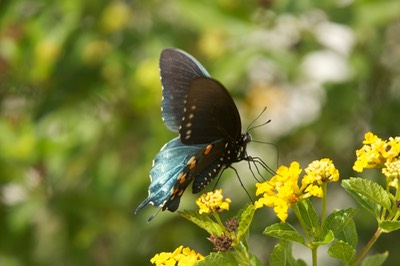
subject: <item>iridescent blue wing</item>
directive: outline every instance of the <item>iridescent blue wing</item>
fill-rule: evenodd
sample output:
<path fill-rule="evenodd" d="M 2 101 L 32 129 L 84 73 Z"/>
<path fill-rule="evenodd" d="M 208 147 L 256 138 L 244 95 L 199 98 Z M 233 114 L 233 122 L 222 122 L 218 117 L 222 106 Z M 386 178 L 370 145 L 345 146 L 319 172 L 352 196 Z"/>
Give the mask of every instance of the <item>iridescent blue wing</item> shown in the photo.
<path fill-rule="evenodd" d="M 178 132 L 180 127 L 184 111 L 184 107 L 190 86 L 191 82 L 196 78 L 201 77 L 210 77 L 210 76 L 203 66 L 193 57 L 187 53 L 179 49 L 167 48 L 162 51 L 160 58 L 160 71 L 162 87 L 163 87 L 162 94 L 162 117 L 165 124 L 168 129 L 174 132 Z"/>
<path fill-rule="evenodd" d="M 136 210 L 136 212 L 149 204 L 160 207 L 164 210 L 175 211 L 178 207 L 180 202 L 180 198 L 189 184 L 194 180 L 193 189 L 193 193 L 199 192 L 211 182 L 219 172 L 224 163 L 220 159 L 224 152 L 225 143 L 221 141 L 217 141 L 208 145 L 183 145 L 179 138 L 175 138 L 166 144 L 160 151 L 154 159 L 153 166 L 150 172 L 151 183 L 149 189 L 149 197 L 143 201 Z"/>
<path fill-rule="evenodd" d="M 165 208 L 164 205 L 169 199 L 173 192 L 179 176 L 182 172 L 183 173 L 188 164 L 189 159 L 197 154 L 201 150 L 207 145 L 196 145 L 190 146 L 182 144 L 178 136 L 165 145 L 156 156 L 153 162 L 153 166 L 150 172 L 151 183 L 149 187 L 149 196 L 140 204 L 136 210 L 136 212 L 143 208 L 145 206 L 149 204 L 156 206 Z"/>

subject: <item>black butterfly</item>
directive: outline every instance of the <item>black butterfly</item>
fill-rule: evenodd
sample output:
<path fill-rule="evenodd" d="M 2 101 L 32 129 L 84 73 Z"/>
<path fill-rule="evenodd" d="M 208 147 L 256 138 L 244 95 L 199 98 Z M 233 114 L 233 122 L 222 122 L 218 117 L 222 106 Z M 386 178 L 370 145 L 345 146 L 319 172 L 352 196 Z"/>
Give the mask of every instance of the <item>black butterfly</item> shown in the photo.
<path fill-rule="evenodd" d="M 160 58 L 160 70 L 163 89 L 162 94 L 162 118 L 167 128 L 174 132 L 179 132 L 179 136 L 168 142 L 155 157 L 150 174 L 151 183 L 149 189 L 149 196 L 137 207 L 136 212 L 149 204 L 160 207 L 164 210 L 175 211 L 179 206 L 180 198 L 189 184 L 193 181 L 192 192 L 196 193 L 201 191 L 217 176 L 221 169 L 227 168 L 233 163 L 243 160 L 253 160 L 246 154 L 246 145 L 252 140 L 249 133 L 241 134 L 241 122 L 239 113 L 233 100 L 226 88 L 219 82 L 211 78 L 207 71 L 197 60 L 187 53 L 178 49 L 169 48 L 162 51 Z"/>

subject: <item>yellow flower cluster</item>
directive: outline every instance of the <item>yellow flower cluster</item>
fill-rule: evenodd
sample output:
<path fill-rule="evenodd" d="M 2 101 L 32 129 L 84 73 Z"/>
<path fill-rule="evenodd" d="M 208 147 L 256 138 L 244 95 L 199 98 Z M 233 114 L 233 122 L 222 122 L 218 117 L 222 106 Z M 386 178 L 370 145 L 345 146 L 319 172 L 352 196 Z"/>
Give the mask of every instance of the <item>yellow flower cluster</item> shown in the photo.
<path fill-rule="evenodd" d="M 390 186 L 397 188 L 398 186 L 398 180 L 400 176 L 400 137 L 391 137 L 387 140 L 383 140 L 372 133 L 369 132 L 365 134 L 365 139 L 362 144 L 364 144 L 362 148 L 356 151 L 357 160 L 354 164 L 353 169 L 358 172 L 362 172 L 364 168 L 382 168 L 382 172 L 386 177 Z"/>
<path fill-rule="evenodd" d="M 269 181 L 255 184 L 257 187 L 256 196 L 263 194 L 263 197 L 259 199 L 255 202 L 255 209 L 260 208 L 265 205 L 265 206 L 273 208 L 276 214 L 283 222 L 287 220 L 289 207 L 301 199 L 307 198 L 312 196 L 321 197 L 324 195 L 321 187 L 323 183 L 330 182 L 336 182 L 339 178 L 339 173 L 330 159 L 322 159 L 317 161 L 313 161 L 305 170 L 306 174 L 302 179 L 300 188 L 298 180 L 302 171 L 298 162 L 292 162 L 290 167 L 282 166 L 278 169 L 275 176 Z"/>
<path fill-rule="evenodd" d="M 151 263 L 156 265 L 159 266 L 176 266 L 174 265 L 183 266 L 190 266 L 195 264 L 196 262 L 204 259 L 204 256 L 187 247 L 180 246 L 173 252 L 163 252 L 155 255 L 150 261 Z"/>
<path fill-rule="evenodd" d="M 318 161 L 314 161 L 308 165 L 308 166 L 305 170 L 306 174 L 302 180 L 302 188 L 305 188 L 305 192 L 309 193 L 314 196 L 321 198 L 323 195 L 321 187 L 323 183 L 330 182 L 337 182 L 339 178 L 339 173 L 330 159 L 324 158 Z"/>
<path fill-rule="evenodd" d="M 204 213 L 209 214 L 219 212 L 225 210 L 229 210 L 229 205 L 232 201 L 228 198 L 226 198 L 224 202 L 223 198 L 222 191 L 221 189 L 217 189 L 217 190 L 209 192 L 200 196 L 196 201 L 196 203 L 199 207 L 199 213 L 202 214 Z"/>

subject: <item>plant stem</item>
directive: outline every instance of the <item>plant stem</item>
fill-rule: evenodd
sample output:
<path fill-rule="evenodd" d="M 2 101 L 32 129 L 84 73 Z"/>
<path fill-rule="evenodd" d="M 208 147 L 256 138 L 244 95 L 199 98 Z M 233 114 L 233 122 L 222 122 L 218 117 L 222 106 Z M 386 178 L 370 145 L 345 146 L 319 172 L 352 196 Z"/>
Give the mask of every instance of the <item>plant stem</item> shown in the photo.
<path fill-rule="evenodd" d="M 378 228 L 372 237 L 368 242 L 366 246 L 363 248 L 359 254 L 352 263 L 351 265 L 355 265 L 360 262 L 363 257 L 365 256 L 376 241 L 378 239 L 382 232 L 382 228 L 378 227 Z"/>
<path fill-rule="evenodd" d="M 322 199 L 322 205 L 321 222 L 321 229 L 323 230 L 326 218 L 326 213 L 327 195 L 327 184 L 325 181 L 322 185 L 323 196 Z"/>
<path fill-rule="evenodd" d="M 250 260 L 250 258 L 246 248 L 245 248 L 241 242 L 240 241 L 238 245 L 233 247 L 233 250 L 229 250 L 228 252 L 234 257 L 237 262 L 238 265 L 249 266 L 251 265 Z"/>
<path fill-rule="evenodd" d="M 317 258 L 317 252 L 318 246 L 316 246 L 312 248 L 312 264 L 313 266 L 317 266 L 318 265 Z"/>
<path fill-rule="evenodd" d="M 212 214 L 216 221 L 221 227 L 223 229 L 225 228 L 224 224 L 222 222 L 218 213 L 212 213 Z"/>

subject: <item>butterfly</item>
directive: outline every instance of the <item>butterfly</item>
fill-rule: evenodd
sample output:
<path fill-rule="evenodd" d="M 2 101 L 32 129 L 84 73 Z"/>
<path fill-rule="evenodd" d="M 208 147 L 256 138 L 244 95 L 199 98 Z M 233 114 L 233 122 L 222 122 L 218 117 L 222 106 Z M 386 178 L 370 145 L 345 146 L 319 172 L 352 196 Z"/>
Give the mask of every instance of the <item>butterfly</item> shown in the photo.
<path fill-rule="evenodd" d="M 204 189 L 220 172 L 235 163 L 244 160 L 253 160 L 246 154 L 246 145 L 252 140 L 249 132 L 241 133 L 241 119 L 237 108 L 227 89 L 219 82 L 211 77 L 204 67 L 191 55 L 181 50 L 172 48 L 162 50 L 159 63 L 162 87 L 162 102 L 161 106 L 162 118 L 166 126 L 170 131 L 179 133 L 179 137 L 173 139 L 163 146 L 154 159 L 150 174 L 149 196 L 137 207 L 136 212 L 149 204 L 159 207 L 163 210 L 176 211 L 179 206 L 181 196 L 192 181 L 192 192 L 197 193 Z"/>

